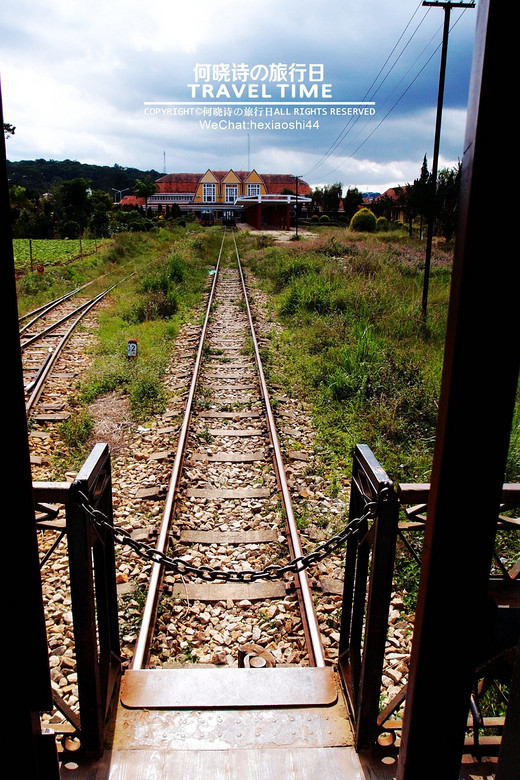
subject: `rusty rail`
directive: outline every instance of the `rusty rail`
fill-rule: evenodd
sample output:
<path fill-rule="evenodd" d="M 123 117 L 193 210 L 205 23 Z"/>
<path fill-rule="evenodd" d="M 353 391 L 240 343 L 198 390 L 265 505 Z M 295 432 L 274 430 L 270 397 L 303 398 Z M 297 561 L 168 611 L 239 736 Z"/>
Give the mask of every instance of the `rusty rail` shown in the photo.
<path fill-rule="evenodd" d="M 179 435 L 176 454 L 171 475 L 159 534 L 156 546 L 158 552 L 165 553 L 168 542 L 168 535 L 174 504 L 175 496 L 181 473 L 186 442 L 191 418 L 193 405 L 202 359 L 205 336 L 207 329 L 216 285 L 218 277 L 225 236 L 224 232 L 214 273 L 198 348 L 184 416 Z M 150 641 L 150 635 L 156 612 L 163 570 L 163 566 L 159 563 L 154 563 L 153 567 L 139 635 L 136 643 L 132 665 L 132 669 L 141 669 L 145 663 Z"/>
<path fill-rule="evenodd" d="M 26 412 L 30 412 L 39 399 L 48 376 L 66 344 L 79 324 L 91 310 L 107 296 L 118 284 L 113 284 L 92 299 L 84 303 L 71 312 L 50 325 L 34 336 L 21 343 L 22 352 L 34 342 L 38 341 L 72 318 L 76 317 L 61 337 L 56 347 L 49 351 L 36 376 L 30 384 L 28 390 L 31 394 L 26 402 Z M 53 308 L 52 304 L 42 311 L 41 317 Z M 60 303 L 68 299 L 66 295 L 57 302 Z M 120 281 L 124 281 L 134 274 L 131 274 Z M 31 324 L 35 322 L 37 318 Z"/>
<path fill-rule="evenodd" d="M 294 514 L 290 492 L 287 482 L 280 446 L 264 373 L 247 293 L 246 284 L 235 238 L 233 234 L 236 256 L 253 343 L 259 379 L 267 420 L 269 435 L 272 443 L 278 479 L 286 517 L 290 544 L 293 558 L 303 554 Z M 318 624 L 315 614 L 312 596 L 306 572 L 302 571 L 298 573 L 298 582 L 302 611 L 302 616 L 312 662 L 315 666 L 324 667 L 325 663 Z"/>

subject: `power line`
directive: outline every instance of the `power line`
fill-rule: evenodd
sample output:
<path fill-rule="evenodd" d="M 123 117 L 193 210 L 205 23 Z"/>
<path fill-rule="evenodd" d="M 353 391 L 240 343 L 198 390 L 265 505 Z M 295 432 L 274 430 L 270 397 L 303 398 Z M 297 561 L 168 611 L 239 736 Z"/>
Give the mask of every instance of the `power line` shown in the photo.
<path fill-rule="evenodd" d="M 374 134 L 393 111 L 413 85 L 434 57 L 435 55 L 441 47 L 440 43 L 419 71 L 393 104 L 385 115 L 362 142 L 337 166 L 328 172 L 329 175 L 343 167 L 344 164 L 355 155 Z"/>
<path fill-rule="evenodd" d="M 334 168 L 328 171 L 327 176 L 343 167 L 374 134 L 393 111 L 426 68 L 443 44 L 439 44 L 397 99 L 382 119 L 359 145 Z M 321 167 L 325 161 L 329 158 L 346 136 L 352 125 L 359 121 L 360 116 L 350 120 L 332 145 L 319 161 L 302 176 L 308 177 L 310 173 Z M 426 14 L 417 26 L 389 72 L 373 94 L 375 96 L 417 33 L 427 14 Z M 373 82 L 367 94 L 376 82 L 405 33 L 419 9 L 416 9 L 397 42 Z M 437 30 L 406 72 L 401 78 L 399 84 L 408 75 L 431 44 L 437 34 Z M 463 14 L 453 23 L 452 30 L 459 21 Z M 398 85 L 393 88 L 394 93 Z"/>
<path fill-rule="evenodd" d="M 394 45 L 391 51 L 363 97 L 363 101 L 370 99 L 374 98 L 384 82 L 384 80 L 373 94 L 370 94 L 379 77 L 390 60 L 396 49 L 419 10 L 423 6 L 421 2 L 407 23 L 403 31 Z M 350 125 L 357 122 L 360 117 L 356 117 L 349 120 L 329 149 L 319 161 L 308 171 L 304 175 L 306 176 L 320 166 L 332 153 L 343 139 L 347 133 Z M 385 80 L 392 71 L 422 24 L 427 15 L 425 14 L 399 56 L 385 78 Z"/>

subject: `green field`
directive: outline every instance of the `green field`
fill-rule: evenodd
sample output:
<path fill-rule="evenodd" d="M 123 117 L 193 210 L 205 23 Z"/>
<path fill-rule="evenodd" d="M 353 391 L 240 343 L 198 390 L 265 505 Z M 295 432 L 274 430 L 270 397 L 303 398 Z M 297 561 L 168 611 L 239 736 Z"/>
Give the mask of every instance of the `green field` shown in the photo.
<path fill-rule="evenodd" d="M 15 267 L 16 271 L 25 271 L 36 270 L 36 266 L 50 266 L 63 264 L 89 254 L 93 254 L 103 247 L 103 239 L 14 239 L 13 244 Z"/>

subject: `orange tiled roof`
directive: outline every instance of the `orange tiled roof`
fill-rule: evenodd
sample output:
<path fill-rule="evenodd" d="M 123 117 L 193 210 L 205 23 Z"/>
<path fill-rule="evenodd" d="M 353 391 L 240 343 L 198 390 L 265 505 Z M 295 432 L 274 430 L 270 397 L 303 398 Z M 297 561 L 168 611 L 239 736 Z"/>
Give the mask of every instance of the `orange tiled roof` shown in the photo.
<path fill-rule="evenodd" d="M 283 174 L 263 174 L 262 176 L 269 194 L 279 194 L 285 189 L 289 189 L 296 193 L 296 181 L 294 176 Z M 306 182 L 300 179 L 298 182 L 298 193 L 305 196 L 311 192 L 311 188 Z"/>
<path fill-rule="evenodd" d="M 142 197 L 138 197 L 133 195 L 125 195 L 120 199 L 119 204 L 121 206 L 146 206 L 146 198 Z"/>
<path fill-rule="evenodd" d="M 195 173 L 178 173 L 176 174 L 168 174 L 156 180 L 160 192 L 166 193 L 170 192 L 175 193 L 189 193 L 193 194 L 196 190 L 199 182 L 203 174 Z"/>
<path fill-rule="evenodd" d="M 393 199 L 391 200 L 396 200 L 398 196 L 397 192 L 395 188 L 390 188 L 380 195 L 373 199 L 376 200 L 386 198 Z M 406 187 L 403 187 L 399 189 L 403 190 L 401 191 L 406 191 Z"/>
<path fill-rule="evenodd" d="M 161 177 L 156 181 L 162 193 L 195 193 L 200 180 L 205 174 L 197 173 L 172 173 Z M 285 189 L 290 189 L 295 192 L 296 185 L 294 176 L 287 174 L 257 174 L 265 184 L 268 194 L 279 194 Z M 230 172 L 234 173 L 240 181 L 245 181 L 251 173 L 250 171 L 235 170 L 215 171 L 211 170 L 211 172 L 218 181 L 222 181 Z M 299 194 L 305 195 L 310 194 L 311 189 L 306 182 L 299 180 L 298 187 Z"/>

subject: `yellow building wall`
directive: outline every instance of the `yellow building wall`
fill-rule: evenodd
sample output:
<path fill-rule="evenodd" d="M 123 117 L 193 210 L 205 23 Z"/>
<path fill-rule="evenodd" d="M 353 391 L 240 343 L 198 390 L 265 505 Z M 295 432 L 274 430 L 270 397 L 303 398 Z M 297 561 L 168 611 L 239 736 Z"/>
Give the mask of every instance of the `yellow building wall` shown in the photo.
<path fill-rule="evenodd" d="M 224 177 L 220 181 L 209 168 L 199 181 L 194 198 L 194 203 L 204 203 L 204 184 L 214 184 L 215 188 L 215 198 L 213 202 L 220 204 L 226 204 L 226 184 L 236 184 L 238 188 L 237 192 L 239 196 L 248 195 L 248 184 L 260 184 L 260 194 L 266 194 L 267 191 L 264 182 L 257 172 L 252 170 L 243 182 L 233 170 L 229 170 Z"/>
<path fill-rule="evenodd" d="M 203 203 L 204 201 L 203 192 L 204 194 L 204 184 L 211 183 L 215 185 L 215 194 L 218 195 L 218 182 L 216 178 L 212 172 L 209 169 L 200 179 L 195 193 L 194 200 L 195 203 Z"/>
<path fill-rule="evenodd" d="M 257 172 L 254 170 L 249 173 L 249 174 L 243 184 L 243 191 L 242 193 L 245 197 L 248 193 L 248 184 L 260 184 L 260 194 L 266 194 L 267 192 L 265 185 L 262 179 Z"/>

